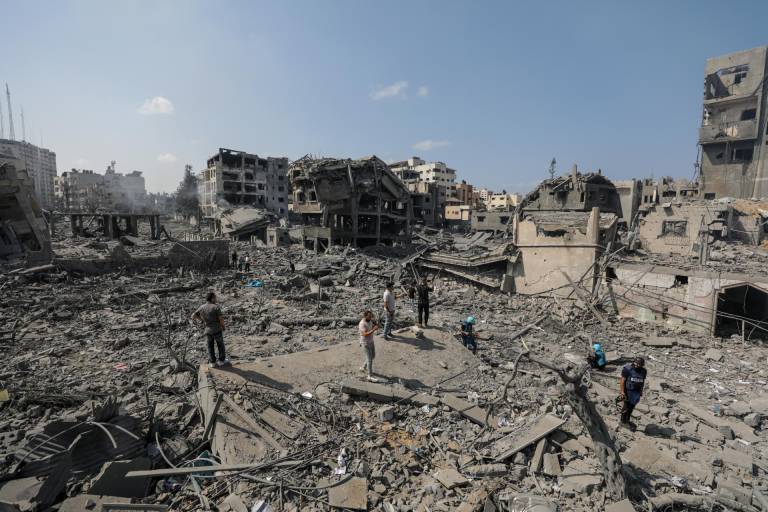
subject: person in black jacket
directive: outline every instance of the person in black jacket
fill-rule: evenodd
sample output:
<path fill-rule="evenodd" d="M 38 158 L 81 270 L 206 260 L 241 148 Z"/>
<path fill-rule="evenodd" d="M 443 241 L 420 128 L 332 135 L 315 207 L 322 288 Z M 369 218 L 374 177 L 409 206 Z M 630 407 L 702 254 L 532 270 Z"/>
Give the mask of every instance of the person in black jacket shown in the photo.
<path fill-rule="evenodd" d="M 418 317 L 418 323 L 419 327 L 427 327 L 430 313 L 429 292 L 433 291 L 433 288 L 431 287 L 427 277 L 423 277 L 420 283 L 415 288 L 415 293 L 417 301 Z"/>

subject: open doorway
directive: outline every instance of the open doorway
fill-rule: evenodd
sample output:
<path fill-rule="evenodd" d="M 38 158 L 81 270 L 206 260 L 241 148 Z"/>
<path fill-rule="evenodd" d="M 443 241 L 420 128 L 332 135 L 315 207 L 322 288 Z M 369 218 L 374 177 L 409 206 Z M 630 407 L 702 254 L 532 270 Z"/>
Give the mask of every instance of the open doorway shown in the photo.
<path fill-rule="evenodd" d="M 768 293 L 760 288 L 745 283 L 722 288 L 718 294 L 716 308 L 715 335 L 722 337 L 729 337 L 734 334 L 742 336 L 747 340 L 754 339 L 768 340 Z"/>

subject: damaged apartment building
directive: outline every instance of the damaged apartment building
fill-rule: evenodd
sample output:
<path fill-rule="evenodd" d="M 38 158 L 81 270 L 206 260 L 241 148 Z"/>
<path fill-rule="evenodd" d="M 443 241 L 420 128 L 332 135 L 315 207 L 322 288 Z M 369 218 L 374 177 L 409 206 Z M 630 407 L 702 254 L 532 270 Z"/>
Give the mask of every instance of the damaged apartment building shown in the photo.
<path fill-rule="evenodd" d="M 254 154 L 219 147 L 219 151 L 208 159 L 206 168 L 198 173 L 198 188 L 202 217 L 212 223 L 214 230 L 218 235 L 241 239 L 256 238 L 266 242 L 266 228 L 272 218 L 279 217 L 287 217 L 289 209 L 288 159 L 284 157 L 260 157 Z"/>
<path fill-rule="evenodd" d="M 303 226 L 301 235 L 305 245 L 317 250 L 326 248 L 332 244 L 349 244 L 360 246 L 410 241 L 413 218 L 413 201 L 409 189 L 390 169 L 385 162 L 374 155 L 356 160 L 325 158 L 316 159 L 306 156 L 292 163 L 290 173 L 293 198 L 293 213 L 299 217 Z"/>
<path fill-rule="evenodd" d="M 571 294 L 576 286 L 584 286 L 591 290 L 599 281 L 600 277 L 596 263 L 612 245 L 616 236 L 621 207 L 618 194 L 613 184 L 600 173 L 580 174 L 575 167 L 570 175 L 546 180 L 524 198 L 514 211 L 494 212 L 480 212 L 472 219 L 476 232 L 469 241 L 450 250 L 426 253 L 420 260 L 420 265 L 444 271 L 490 287 L 498 287 L 504 291 L 530 295 L 544 293 Z M 484 216 L 493 216 L 493 228 L 490 220 Z M 491 238 L 493 232 L 503 236 Z"/>

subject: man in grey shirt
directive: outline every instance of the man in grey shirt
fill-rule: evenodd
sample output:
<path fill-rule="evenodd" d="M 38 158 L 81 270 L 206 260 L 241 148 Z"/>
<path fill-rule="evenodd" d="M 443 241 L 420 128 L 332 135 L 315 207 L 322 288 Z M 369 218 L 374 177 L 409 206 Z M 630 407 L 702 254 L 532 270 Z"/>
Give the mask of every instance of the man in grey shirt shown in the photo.
<path fill-rule="evenodd" d="M 372 321 L 372 312 L 369 310 L 364 312 L 363 317 L 358 325 L 358 329 L 360 337 L 360 344 L 364 351 L 365 357 L 365 361 L 360 370 L 367 371 L 368 380 L 374 382 L 378 381 L 373 376 L 373 363 L 375 356 L 375 348 L 373 335 L 380 327 Z"/>
<path fill-rule="evenodd" d="M 220 307 L 217 303 L 216 293 L 210 290 L 206 297 L 206 303 L 200 306 L 191 316 L 191 321 L 194 325 L 195 320 L 200 320 L 205 326 L 205 332 L 207 339 L 207 345 L 210 363 L 218 367 L 223 366 L 229 362 L 226 358 L 225 347 L 223 338 L 224 322 Z M 218 351 L 218 361 L 214 349 L 214 340 Z"/>

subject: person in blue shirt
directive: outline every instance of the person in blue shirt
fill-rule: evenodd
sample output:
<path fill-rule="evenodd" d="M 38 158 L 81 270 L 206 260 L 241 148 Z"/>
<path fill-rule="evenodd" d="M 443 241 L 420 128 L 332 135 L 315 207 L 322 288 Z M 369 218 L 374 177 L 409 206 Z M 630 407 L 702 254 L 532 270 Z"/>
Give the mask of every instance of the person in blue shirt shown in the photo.
<path fill-rule="evenodd" d="M 621 417 L 621 424 L 634 428 L 634 424 L 630 423 L 630 418 L 634 409 L 639 402 L 642 395 L 645 381 L 647 375 L 647 371 L 644 367 L 645 363 L 643 357 L 637 356 L 632 363 L 624 366 L 621 373 L 620 386 L 620 397 L 623 402 Z"/>
<path fill-rule="evenodd" d="M 589 363 L 592 368 L 600 369 L 604 369 L 606 365 L 606 357 L 604 352 L 600 343 L 596 343 L 592 345 L 593 352 L 587 358 Z"/>
<path fill-rule="evenodd" d="M 471 315 L 461 322 L 461 332 L 462 342 L 465 347 L 472 351 L 473 354 L 476 354 L 477 348 L 477 332 L 474 331 L 474 326 L 477 322 L 476 318 Z"/>

